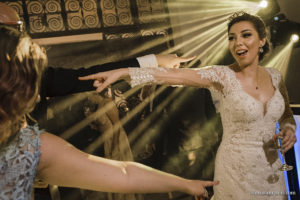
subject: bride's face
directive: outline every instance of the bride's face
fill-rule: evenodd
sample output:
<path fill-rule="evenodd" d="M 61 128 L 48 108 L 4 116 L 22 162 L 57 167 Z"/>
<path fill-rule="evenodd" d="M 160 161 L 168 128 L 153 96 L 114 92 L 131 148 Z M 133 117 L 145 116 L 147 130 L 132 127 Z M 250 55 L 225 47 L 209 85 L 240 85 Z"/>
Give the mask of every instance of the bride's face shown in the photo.
<path fill-rule="evenodd" d="M 229 44 L 229 48 L 231 53 L 236 61 L 239 65 L 240 67 L 244 68 L 248 66 L 253 64 L 257 64 L 258 66 L 259 56 L 259 48 L 263 46 L 265 44 L 266 40 L 267 39 L 260 39 L 257 31 L 254 27 L 252 23 L 248 21 L 242 21 L 234 24 L 230 29 L 228 34 Z"/>

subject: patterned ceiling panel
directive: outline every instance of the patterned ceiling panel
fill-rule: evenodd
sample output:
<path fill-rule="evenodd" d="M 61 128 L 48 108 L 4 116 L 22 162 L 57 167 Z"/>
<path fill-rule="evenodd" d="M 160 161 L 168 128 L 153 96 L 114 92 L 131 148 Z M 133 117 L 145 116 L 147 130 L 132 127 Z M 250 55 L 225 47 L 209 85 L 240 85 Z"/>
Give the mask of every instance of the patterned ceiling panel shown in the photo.
<path fill-rule="evenodd" d="M 36 33 L 51 32 L 64 31 L 65 29 L 61 12 L 62 11 L 60 1 L 50 0 L 51 1 L 36 0 L 34 1 L 29 1 L 26 6 L 27 11 L 29 18 L 29 33 L 33 33 L 32 34 Z"/>
<path fill-rule="evenodd" d="M 102 0 L 101 3 L 102 16 L 104 25 L 106 27 L 112 26 L 129 25 L 133 24 L 133 19 L 131 14 L 130 5 L 130 1 L 128 0 L 116 0 L 118 1 L 110 0 Z"/>
<path fill-rule="evenodd" d="M 139 17 L 141 23 L 150 23 L 154 21 L 162 21 L 166 20 L 158 16 L 164 13 L 165 11 L 164 5 L 164 1 L 162 0 L 150 0 L 152 1 L 146 0 L 137 0 L 138 9 Z"/>
<path fill-rule="evenodd" d="M 27 31 L 33 38 L 39 38 L 80 34 L 93 33 L 103 33 L 105 39 L 126 38 L 138 36 L 161 35 L 167 35 L 171 33 L 171 28 L 164 28 L 169 26 L 168 10 L 165 8 L 166 0 L 22 0 L 2 1 L 15 9 L 19 14 L 22 20 L 25 22 Z"/>
<path fill-rule="evenodd" d="M 97 5 L 96 1 L 92 0 L 85 0 L 81 1 L 75 0 L 65 0 L 65 7 L 67 19 L 67 25 L 69 30 L 87 29 L 90 28 L 100 28 L 101 26 L 98 15 L 97 9 Z"/>

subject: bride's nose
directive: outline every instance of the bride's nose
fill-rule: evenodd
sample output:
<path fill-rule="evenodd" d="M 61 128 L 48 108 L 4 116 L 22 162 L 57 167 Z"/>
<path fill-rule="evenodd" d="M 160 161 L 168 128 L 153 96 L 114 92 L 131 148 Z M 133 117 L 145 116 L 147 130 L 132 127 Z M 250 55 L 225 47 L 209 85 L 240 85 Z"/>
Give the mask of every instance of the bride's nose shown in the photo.
<path fill-rule="evenodd" d="M 240 37 L 236 37 L 235 42 L 235 46 L 241 46 L 243 42 L 243 39 Z"/>

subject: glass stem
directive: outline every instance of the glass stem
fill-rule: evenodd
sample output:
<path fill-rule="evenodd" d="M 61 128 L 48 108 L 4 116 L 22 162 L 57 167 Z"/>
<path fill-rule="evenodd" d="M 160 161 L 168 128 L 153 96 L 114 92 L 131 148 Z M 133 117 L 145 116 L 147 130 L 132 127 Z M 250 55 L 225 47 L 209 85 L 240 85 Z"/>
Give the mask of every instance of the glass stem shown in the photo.
<path fill-rule="evenodd" d="M 283 161 L 284 166 L 286 163 L 285 159 L 285 155 L 283 151 L 283 149 L 280 150 L 280 151 Z"/>

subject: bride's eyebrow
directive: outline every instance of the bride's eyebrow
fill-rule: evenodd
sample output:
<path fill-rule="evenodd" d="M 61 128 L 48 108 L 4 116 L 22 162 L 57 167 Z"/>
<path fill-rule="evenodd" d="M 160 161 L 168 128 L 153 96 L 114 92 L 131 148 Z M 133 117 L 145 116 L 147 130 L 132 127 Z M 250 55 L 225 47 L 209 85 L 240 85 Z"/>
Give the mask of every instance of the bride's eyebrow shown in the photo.
<path fill-rule="evenodd" d="M 244 29 L 246 30 L 242 30 L 241 33 L 247 32 L 251 32 L 251 30 L 249 29 Z"/>

